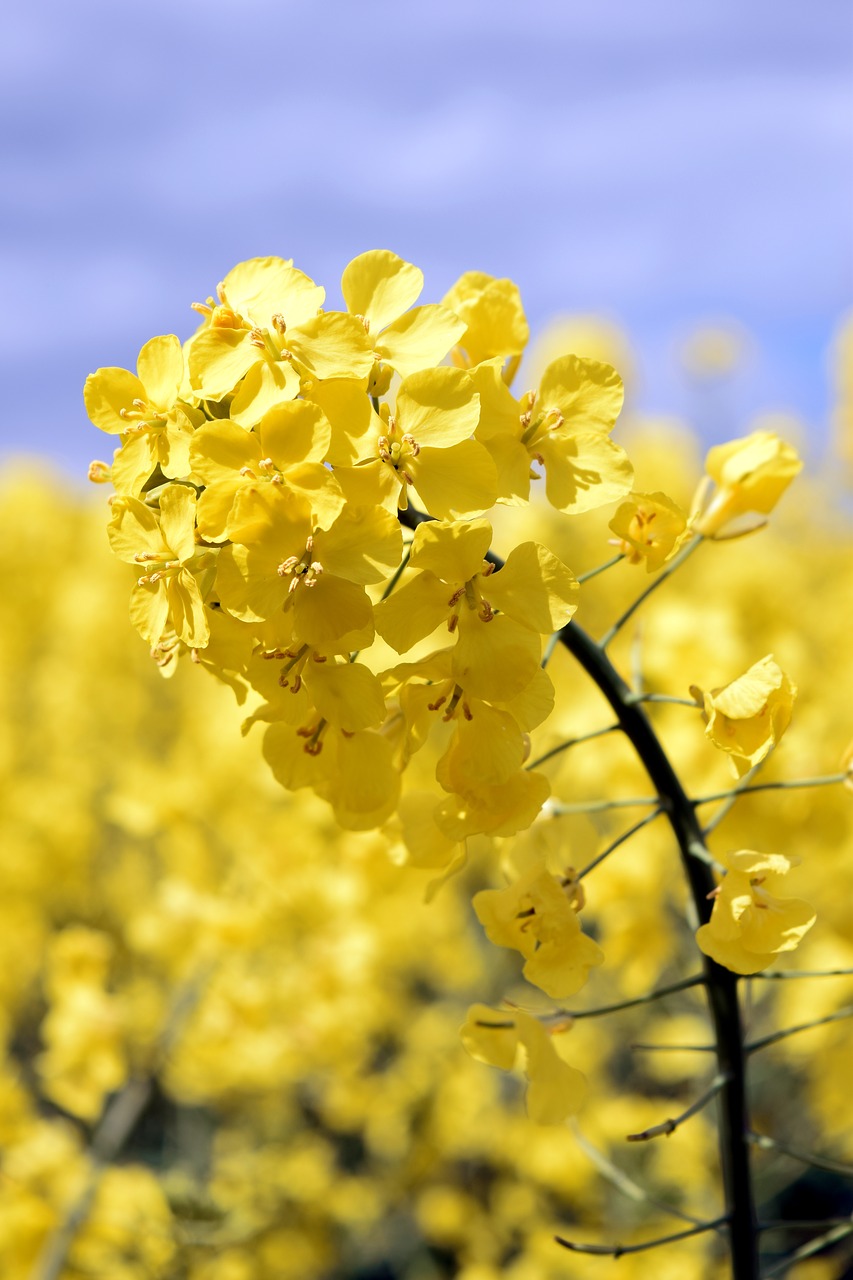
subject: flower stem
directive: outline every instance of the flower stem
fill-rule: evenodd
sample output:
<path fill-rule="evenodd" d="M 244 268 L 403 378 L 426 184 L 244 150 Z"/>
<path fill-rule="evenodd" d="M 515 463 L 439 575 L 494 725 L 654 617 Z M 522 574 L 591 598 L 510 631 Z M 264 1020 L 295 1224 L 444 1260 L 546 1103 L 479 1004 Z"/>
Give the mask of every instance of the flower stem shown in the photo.
<path fill-rule="evenodd" d="M 687 560 L 704 540 L 703 535 L 696 535 L 669 564 L 667 564 L 658 576 L 635 600 L 631 605 L 616 621 L 599 641 L 599 647 L 604 651 L 625 624 L 645 601 L 653 593 Z"/>

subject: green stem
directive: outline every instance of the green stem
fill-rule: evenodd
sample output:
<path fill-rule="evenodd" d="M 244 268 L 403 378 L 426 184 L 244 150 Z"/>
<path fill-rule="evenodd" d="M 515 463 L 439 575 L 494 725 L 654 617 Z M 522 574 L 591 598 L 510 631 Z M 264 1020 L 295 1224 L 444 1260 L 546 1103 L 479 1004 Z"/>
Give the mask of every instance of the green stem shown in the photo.
<path fill-rule="evenodd" d="M 775 790 L 802 789 L 839 784 L 849 780 L 850 774 L 845 772 L 831 775 L 827 775 L 810 778 L 787 780 L 779 780 L 752 785 L 740 788 L 734 788 L 696 798 L 692 803 L 697 806 L 721 800 L 725 800 L 747 794 Z"/>
<path fill-rule="evenodd" d="M 666 996 L 699 985 L 703 985 L 705 981 L 705 974 L 699 974 L 657 989 L 645 995 L 610 1005 L 581 1011 L 569 1010 L 559 1010 L 554 1014 L 554 1018 L 569 1017 L 575 1020 L 600 1016 L 649 1003 Z"/>
<path fill-rule="evenodd" d="M 660 806 L 660 796 L 651 797 L 634 797 L 611 800 L 601 800 L 572 803 L 553 802 L 550 806 L 551 813 L 557 816 L 563 816 L 577 814 L 604 812 L 613 809 L 636 807 Z"/>
<path fill-rule="evenodd" d="M 577 576 L 577 581 L 580 585 L 594 578 L 617 564 L 625 558 L 624 553 L 620 553 L 598 566 Z"/>
<path fill-rule="evenodd" d="M 710 1101 L 714 1099 L 727 1082 L 727 1077 L 723 1075 L 718 1075 L 714 1079 L 708 1089 L 699 1098 L 677 1117 L 668 1119 L 643 1131 L 627 1135 L 626 1141 L 635 1142 L 647 1141 L 659 1136 L 669 1136 L 683 1123 L 702 1110 Z"/>
<path fill-rule="evenodd" d="M 576 879 L 580 880 L 586 876 L 617 849 L 641 829 L 659 817 L 664 810 L 658 806 L 652 813 L 645 816 L 629 828 L 613 841 L 598 855 L 580 871 L 577 874 Z"/>
<path fill-rule="evenodd" d="M 621 1246 L 580 1245 L 557 1236 L 555 1241 L 570 1251 L 592 1255 L 617 1257 L 646 1251 L 702 1233 L 714 1230 L 728 1221 L 728 1216 L 723 1216 L 686 1230 L 635 1245 Z"/>
<path fill-rule="evenodd" d="M 638 693 L 630 695 L 628 701 L 630 705 L 635 705 L 639 703 L 665 703 L 690 707 L 694 709 L 699 709 L 699 704 L 695 700 L 655 693 Z"/>
<path fill-rule="evenodd" d="M 529 771 L 536 768 L 550 759 L 576 745 L 590 741 L 620 729 L 618 722 L 610 725 L 562 742 L 525 766 Z"/>
<path fill-rule="evenodd" d="M 665 566 L 658 576 L 635 600 L 608 630 L 599 642 L 599 647 L 604 650 L 641 605 L 687 560 L 704 540 L 703 535 L 696 535 L 669 564 Z"/>
<path fill-rule="evenodd" d="M 834 1022 L 853 1017 L 853 1006 L 802 1024 L 780 1030 L 753 1041 L 746 1043 L 745 1048 L 746 1053 L 752 1053 L 785 1039 L 792 1035 Z"/>

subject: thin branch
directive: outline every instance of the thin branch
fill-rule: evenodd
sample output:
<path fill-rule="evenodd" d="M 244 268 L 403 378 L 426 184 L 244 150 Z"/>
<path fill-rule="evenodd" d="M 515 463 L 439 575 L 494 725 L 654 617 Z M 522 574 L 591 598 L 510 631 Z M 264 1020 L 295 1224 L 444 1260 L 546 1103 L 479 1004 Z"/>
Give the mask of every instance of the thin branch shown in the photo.
<path fill-rule="evenodd" d="M 758 1229 L 763 1232 L 790 1230 L 812 1230 L 816 1228 L 826 1228 L 851 1223 L 851 1215 L 844 1217 L 837 1217 L 822 1219 L 787 1220 L 783 1219 L 763 1221 L 758 1224 Z"/>
<path fill-rule="evenodd" d="M 567 1010 L 557 1010 L 553 1016 L 558 1019 L 567 1017 L 577 1020 L 585 1018 L 601 1016 L 650 1003 L 671 994 L 699 985 L 704 985 L 706 979 L 704 974 L 698 974 L 657 989 L 642 996 L 609 1005 L 581 1011 Z"/>
<path fill-rule="evenodd" d="M 689 1107 L 677 1117 L 668 1119 L 643 1131 L 627 1135 L 626 1140 L 630 1142 L 647 1141 L 659 1136 L 670 1136 L 680 1125 L 703 1109 L 720 1091 L 728 1082 L 729 1078 L 728 1074 L 722 1074 L 715 1077 L 707 1091 Z"/>
<path fill-rule="evenodd" d="M 662 585 L 693 553 L 704 540 L 703 535 L 696 535 L 669 564 L 665 566 L 658 576 L 635 600 L 608 630 L 598 643 L 601 650 L 605 650 L 621 629 L 648 597 Z"/>
<path fill-rule="evenodd" d="M 850 774 L 846 772 L 836 774 L 800 779 L 770 781 L 740 788 L 733 788 L 694 799 L 693 804 L 697 807 L 711 802 L 730 799 L 733 795 L 737 797 L 746 794 L 776 790 L 805 789 L 842 783 L 849 780 Z"/>
<path fill-rule="evenodd" d="M 835 1173 L 844 1177 L 853 1178 L 853 1165 L 843 1163 L 828 1157 L 824 1157 L 787 1144 L 768 1136 L 750 1132 L 747 1140 L 753 1145 L 763 1150 L 780 1152 L 797 1161 L 828 1172 Z"/>
<path fill-rule="evenodd" d="M 632 1050 L 651 1051 L 664 1051 L 669 1052 L 678 1051 L 715 1052 L 718 1046 L 714 1045 L 678 1044 L 665 1044 L 643 1043 L 635 1042 L 629 1046 Z"/>
<path fill-rule="evenodd" d="M 661 800 L 659 796 L 607 800 L 601 800 L 572 803 L 553 802 L 548 807 L 551 813 L 560 816 L 566 815 L 603 812 L 613 809 L 632 807 L 661 806 Z"/>
<path fill-rule="evenodd" d="M 705 840 L 716 829 L 732 809 L 744 791 L 748 789 L 753 779 L 766 763 L 773 749 L 773 747 L 764 759 L 760 761 L 749 770 L 735 785 L 724 802 L 703 828 L 703 836 Z"/>
<path fill-rule="evenodd" d="M 613 841 L 598 855 L 581 870 L 577 874 L 575 878 L 579 881 L 595 868 L 611 854 L 640 830 L 663 814 L 663 809 L 658 807 L 651 813 L 645 816 L 629 828 Z"/>
<path fill-rule="evenodd" d="M 843 1226 L 838 1226 L 819 1237 L 804 1245 L 764 1272 L 765 1280 L 787 1271 L 793 1264 L 815 1255 L 853 1234 L 853 1221 L 849 1221 Z"/>
<path fill-rule="evenodd" d="M 750 980 L 782 980 L 845 976 L 853 976 L 853 968 L 839 968 L 835 969 L 806 971 L 764 971 L 749 975 Z"/>
<path fill-rule="evenodd" d="M 556 1235 L 555 1241 L 568 1250 L 579 1253 L 618 1258 L 626 1255 L 645 1251 L 716 1229 L 728 1222 L 728 1215 L 706 1222 L 684 1231 L 661 1237 L 635 1245 L 617 1245 L 613 1246 L 583 1245 L 568 1241 Z"/>
<path fill-rule="evenodd" d="M 705 1220 L 650 1195 L 648 1191 L 633 1180 L 622 1170 L 610 1161 L 607 1156 L 591 1143 L 581 1132 L 576 1120 L 571 1123 L 577 1143 L 603 1176 L 619 1191 L 634 1203 L 644 1203 L 682 1220 L 701 1227 Z"/>
<path fill-rule="evenodd" d="M 749 1054 L 778 1042 L 792 1035 L 823 1025 L 848 1018 L 853 1016 L 853 1005 L 820 1018 L 772 1033 L 744 1045 L 745 1052 Z"/>
<path fill-rule="evenodd" d="M 629 696 L 626 700 L 630 706 L 645 703 L 660 703 L 677 705 L 699 709 L 699 705 L 695 700 L 655 693 L 637 693 Z"/>
<path fill-rule="evenodd" d="M 527 770 L 531 770 L 539 766 L 548 760 L 576 745 L 604 736 L 620 729 L 620 725 L 616 722 L 610 725 L 567 740 L 559 744 L 525 766 Z"/>
<path fill-rule="evenodd" d="M 625 558 L 624 553 L 620 553 L 600 565 L 577 576 L 577 582 L 581 584 L 592 579 L 617 564 Z"/>

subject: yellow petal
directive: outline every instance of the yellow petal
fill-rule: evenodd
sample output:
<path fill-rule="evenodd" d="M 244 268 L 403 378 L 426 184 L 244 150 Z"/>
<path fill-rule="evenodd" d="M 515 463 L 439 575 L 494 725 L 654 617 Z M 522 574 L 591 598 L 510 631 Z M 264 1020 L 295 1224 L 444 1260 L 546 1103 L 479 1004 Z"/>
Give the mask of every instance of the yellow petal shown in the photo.
<path fill-rule="evenodd" d="M 402 535 L 399 521 L 382 508 L 358 507 L 347 504 L 328 531 L 317 531 L 314 544 L 316 558 L 324 565 L 324 571 L 363 585 L 383 581 L 398 567 L 402 556 Z"/>
<path fill-rule="evenodd" d="M 84 388 L 84 398 L 87 414 L 95 426 L 108 433 L 117 434 L 126 432 L 131 423 L 120 414 L 122 409 L 131 410 L 134 400 L 147 400 L 145 387 L 135 375 L 124 369 L 113 367 L 99 368 L 95 373 L 88 376 Z"/>
<path fill-rule="evenodd" d="M 178 397 L 184 374 L 183 355 L 180 340 L 174 335 L 165 335 L 151 338 L 140 351 L 137 364 L 138 375 L 145 387 L 148 399 L 155 408 L 164 412 L 171 408 Z"/>
<path fill-rule="evenodd" d="M 586 1081 L 581 1073 L 567 1064 L 558 1056 L 551 1037 L 539 1021 L 516 1009 L 513 1013 L 521 1042 L 525 1049 L 527 1058 L 526 1072 L 529 1082 L 527 1097 L 527 1108 L 531 1119 L 540 1124 L 560 1124 L 569 1116 L 577 1114 L 582 1105 L 586 1090 Z"/>
<path fill-rule="evenodd" d="M 514 1066 L 519 1037 L 514 1012 L 496 1011 L 483 1004 L 475 1004 L 469 1008 L 466 1021 L 460 1032 L 462 1043 L 469 1054 L 477 1060 L 509 1071 Z"/>
<path fill-rule="evenodd" d="M 462 519 L 479 514 L 493 506 L 497 495 L 497 474 L 491 458 L 484 446 L 473 440 L 464 440 L 458 444 L 441 448 L 422 448 L 417 457 L 410 460 L 407 467 L 414 481 L 414 486 L 428 513 L 442 519 Z"/>
<path fill-rule="evenodd" d="M 354 732 L 379 725 L 385 717 L 385 701 L 379 680 L 363 664 L 346 662 L 337 664 L 330 661 L 319 663 L 312 661 L 306 664 L 303 675 L 309 693 L 319 714 L 345 732 Z"/>
<path fill-rule="evenodd" d="M 320 408 L 316 405 L 304 400 L 291 400 L 268 411 L 261 420 L 258 430 L 261 456 L 271 458 L 278 468 L 285 468 L 294 464 L 308 461 L 321 462 L 325 458 L 331 439 L 331 426 Z"/>
<path fill-rule="evenodd" d="M 448 602 L 449 594 L 447 586 L 430 573 L 421 573 L 396 589 L 385 601 L 375 606 L 374 615 L 377 633 L 398 653 L 403 654 L 420 640 L 429 635 L 449 617 L 451 611 Z"/>
<path fill-rule="evenodd" d="M 539 388 L 539 396 L 534 409 L 534 416 L 555 408 L 564 420 L 565 428 L 571 431 L 592 429 L 606 433 L 611 430 L 622 409 L 624 391 L 621 379 L 611 366 L 572 355 L 566 355 L 551 363 L 546 369 Z"/>
<path fill-rule="evenodd" d="M 284 335 L 285 347 L 308 373 L 317 379 L 342 378 L 362 379 L 366 377 L 373 367 L 374 357 L 363 326 L 356 316 L 335 312 L 324 312 Z"/>
<path fill-rule="evenodd" d="M 373 344 L 377 355 L 405 378 L 418 371 L 430 368 L 440 363 L 464 332 L 465 326 L 452 312 L 438 305 L 430 305 L 416 308 L 392 323 Z"/>
<path fill-rule="evenodd" d="M 360 315 L 369 321 L 371 339 L 375 341 L 380 331 L 410 308 L 420 295 L 423 287 L 423 274 L 419 269 L 388 250 L 372 250 L 357 256 L 344 269 L 341 282 L 342 293 L 348 310 L 355 315 Z"/>
<path fill-rule="evenodd" d="M 300 389 L 300 377 L 290 362 L 260 358 L 248 369 L 231 402 L 229 412 L 231 419 L 247 430 L 256 426 L 268 414 L 279 406 L 293 401 Z"/>
<path fill-rule="evenodd" d="M 546 440 L 538 442 L 537 447 L 545 461 L 547 497 L 553 506 L 566 514 L 578 514 L 620 499 L 630 490 L 633 480 L 633 468 L 625 452 L 601 432 L 589 430 L 568 431 L 560 430 L 550 432 Z"/>
<path fill-rule="evenodd" d="M 229 272 L 221 286 L 228 304 L 238 313 L 247 317 L 252 324 L 269 329 L 274 314 L 282 315 L 288 327 L 301 325 L 317 313 L 325 298 L 325 291 L 302 272 L 292 266 L 292 262 L 276 257 L 260 257 L 240 263 Z"/>
<path fill-rule="evenodd" d="M 362 587 L 346 580 L 323 573 L 311 588 L 301 587 L 294 592 L 294 636 L 298 643 L 306 643 L 321 650 L 335 652 L 335 647 L 345 633 L 364 627 L 372 620 L 372 606 L 370 600 Z"/>
<path fill-rule="evenodd" d="M 464 372 L 446 366 L 414 373 L 404 379 L 397 392 L 395 416 L 399 435 L 410 433 L 419 445 L 442 447 L 453 445 L 472 436 L 479 419 L 479 398 L 470 379 Z"/>
<path fill-rule="evenodd" d="M 488 578 L 483 585 L 483 592 L 493 606 L 537 632 L 545 634 L 558 630 L 568 623 L 577 609 L 578 583 L 566 566 L 546 548 L 533 542 L 525 542 L 512 550 L 503 568 Z"/>
<path fill-rule="evenodd" d="M 484 559 L 492 540 L 492 527 L 486 519 L 467 521 L 435 521 L 422 523 L 415 529 L 409 563 L 414 568 L 429 571 L 448 584 L 462 584 L 482 572 Z"/>

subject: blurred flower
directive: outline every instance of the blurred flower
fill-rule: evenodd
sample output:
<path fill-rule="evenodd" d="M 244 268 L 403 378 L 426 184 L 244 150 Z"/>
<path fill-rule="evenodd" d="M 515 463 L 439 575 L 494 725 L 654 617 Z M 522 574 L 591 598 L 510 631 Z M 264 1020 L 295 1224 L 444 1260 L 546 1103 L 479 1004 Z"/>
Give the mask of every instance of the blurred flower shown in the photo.
<path fill-rule="evenodd" d="M 778 953 L 794 950 L 815 921 L 815 912 L 808 902 L 793 898 L 776 898 L 765 886 L 768 881 L 773 887 L 777 878 L 786 874 L 799 860 L 779 854 L 764 854 L 748 850 L 726 854 L 723 859 L 728 871 L 716 893 L 710 922 L 699 928 L 695 937 L 701 951 L 725 967 L 739 974 L 756 973 L 766 968 Z"/>
<path fill-rule="evenodd" d="M 734 773 L 740 777 L 766 757 L 779 740 L 791 721 L 793 704 L 797 693 L 796 687 L 774 661 L 772 655 L 768 655 L 750 668 L 746 673 L 728 684 L 705 693 L 695 685 L 690 687 L 691 694 L 704 708 L 703 714 L 706 722 L 706 736 L 721 750 L 727 753 Z"/>

